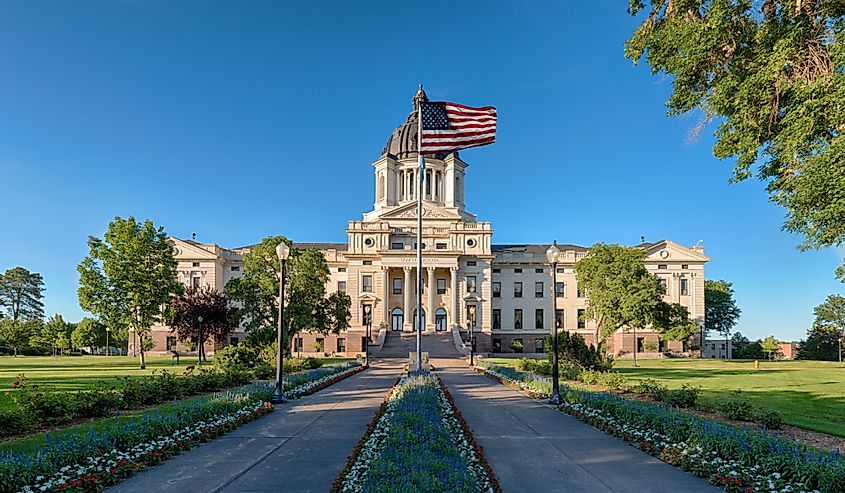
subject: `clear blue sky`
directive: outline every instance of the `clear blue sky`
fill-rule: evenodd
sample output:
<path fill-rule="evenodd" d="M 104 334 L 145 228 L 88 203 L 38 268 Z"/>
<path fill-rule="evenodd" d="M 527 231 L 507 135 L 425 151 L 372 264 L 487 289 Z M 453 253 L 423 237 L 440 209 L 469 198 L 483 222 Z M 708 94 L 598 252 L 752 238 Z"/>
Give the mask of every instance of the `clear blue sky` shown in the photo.
<path fill-rule="evenodd" d="M 686 137 L 696 118 L 669 119 L 664 108 L 671 82 L 623 59 L 623 42 L 636 25 L 621 2 L 578 2 L 578 7 L 536 2 L 467 2 L 246 2 L 139 0 L 134 1 L 0 2 L 0 270 L 20 265 L 45 276 L 46 310 L 76 321 L 84 315 L 77 303 L 77 264 L 87 254 L 86 236 L 101 235 L 114 215 L 150 218 L 170 234 L 233 247 L 256 242 L 266 235 L 282 233 L 297 241 L 345 241 L 345 224 L 373 207 L 372 167 L 392 129 L 407 116 L 417 84 L 423 82 L 430 98 L 499 107 L 498 143 L 462 154 L 469 164 L 465 202 L 480 219 L 493 222 L 495 243 L 557 241 L 587 245 L 600 241 L 630 244 L 667 238 L 689 246 L 701 239 L 711 260 L 706 277 L 732 280 L 743 315 L 737 329 L 753 337 L 801 338 L 812 319 L 812 308 L 831 293 L 845 291 L 832 275 L 843 253 L 832 250 L 803 253 L 794 250 L 799 238 L 780 231 L 784 211 L 768 203 L 762 182 L 727 185 L 733 163 L 712 158 L 710 129 L 695 143 Z"/>

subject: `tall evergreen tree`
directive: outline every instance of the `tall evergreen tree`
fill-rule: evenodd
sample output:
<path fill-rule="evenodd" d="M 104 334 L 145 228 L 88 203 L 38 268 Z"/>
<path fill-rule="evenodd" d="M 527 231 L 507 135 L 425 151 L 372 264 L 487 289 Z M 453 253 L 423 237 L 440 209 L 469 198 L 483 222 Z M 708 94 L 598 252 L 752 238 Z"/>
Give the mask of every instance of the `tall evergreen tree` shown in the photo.
<path fill-rule="evenodd" d="M 11 319 L 15 322 L 27 319 L 43 319 L 44 315 L 43 306 L 43 299 L 44 285 L 41 274 L 31 272 L 22 267 L 14 267 L 0 275 L 0 307 L 4 308 Z"/>
<path fill-rule="evenodd" d="M 801 342 L 798 353 L 799 359 L 816 360 L 837 360 L 839 356 L 839 338 L 845 338 L 845 297 L 834 294 L 828 296 L 826 300 L 814 309 L 815 319 L 813 324 L 808 333 L 807 339 Z"/>
<path fill-rule="evenodd" d="M 89 255 L 79 264 L 80 284 L 78 292 L 81 307 L 97 316 L 112 327 L 128 327 L 138 337 L 140 368 L 146 368 L 144 358 L 146 337 L 152 325 L 163 320 L 162 308 L 170 303 L 173 296 L 182 292 L 182 285 L 177 281 L 176 268 L 177 264 L 163 227 L 156 228 L 149 219 L 140 224 L 131 216 L 126 219 L 118 217 L 110 223 L 103 239 L 92 236 L 88 239 Z"/>
<path fill-rule="evenodd" d="M 715 332 L 721 335 L 725 338 L 725 354 L 727 359 L 729 352 L 729 340 L 731 336 L 731 331 L 736 324 L 741 314 L 741 310 L 737 307 L 733 297 L 734 291 L 732 287 L 732 283 L 722 280 L 705 280 L 705 333 L 710 332 Z"/>

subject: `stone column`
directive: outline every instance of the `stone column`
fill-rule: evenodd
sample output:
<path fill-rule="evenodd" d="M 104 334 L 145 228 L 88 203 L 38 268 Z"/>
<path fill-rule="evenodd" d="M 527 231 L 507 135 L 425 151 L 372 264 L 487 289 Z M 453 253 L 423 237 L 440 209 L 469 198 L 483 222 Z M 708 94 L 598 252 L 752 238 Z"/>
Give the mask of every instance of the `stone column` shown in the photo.
<path fill-rule="evenodd" d="M 427 267 L 428 283 L 428 302 L 426 330 L 434 330 L 435 324 L 435 297 L 436 293 L 435 278 L 435 267 Z"/>
<path fill-rule="evenodd" d="M 403 326 L 404 330 L 409 331 L 413 330 L 413 310 L 411 304 L 411 294 L 413 289 L 412 268 L 408 266 L 403 267 L 404 273 L 404 284 L 403 288 L 404 302 L 404 321 Z"/>
<path fill-rule="evenodd" d="M 453 327 L 459 325 L 458 310 L 459 297 L 457 280 L 458 268 L 456 267 L 450 267 L 451 281 L 451 312 L 450 316 Z"/>
<path fill-rule="evenodd" d="M 389 274 L 389 267 L 382 266 L 383 282 L 383 296 L 381 301 L 383 314 L 383 319 L 382 326 L 389 330 L 390 325 L 389 305 L 388 303 L 391 286 Z"/>

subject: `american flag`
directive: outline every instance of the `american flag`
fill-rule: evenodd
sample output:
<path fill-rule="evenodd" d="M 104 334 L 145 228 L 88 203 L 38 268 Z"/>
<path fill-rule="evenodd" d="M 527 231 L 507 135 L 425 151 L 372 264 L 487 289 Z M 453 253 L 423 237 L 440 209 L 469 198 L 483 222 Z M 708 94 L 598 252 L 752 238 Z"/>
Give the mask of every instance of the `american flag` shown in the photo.
<path fill-rule="evenodd" d="M 422 124 L 421 153 L 428 154 L 457 150 L 490 144 L 495 141 L 497 114 L 496 109 L 491 106 L 476 108 L 449 102 L 421 102 L 421 116 Z"/>

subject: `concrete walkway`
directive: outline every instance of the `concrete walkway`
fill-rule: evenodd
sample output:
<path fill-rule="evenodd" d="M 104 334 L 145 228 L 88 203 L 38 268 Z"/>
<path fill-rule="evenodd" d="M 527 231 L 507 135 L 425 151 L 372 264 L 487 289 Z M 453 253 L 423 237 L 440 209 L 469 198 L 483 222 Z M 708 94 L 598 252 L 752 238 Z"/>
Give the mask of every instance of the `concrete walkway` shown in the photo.
<path fill-rule="evenodd" d="M 312 395 L 280 406 L 273 413 L 142 473 L 108 491 L 124 493 L 146 493 L 154 491 L 204 492 L 229 492 L 242 491 L 259 492 L 282 491 L 287 492 L 326 492 L 344 466 L 349 455 L 401 370 L 396 364 L 378 363 L 366 371 L 357 374 Z"/>
<path fill-rule="evenodd" d="M 457 406 L 473 431 L 500 483 L 504 492 L 548 492 L 555 491 L 575 493 L 676 491 L 713 493 L 722 491 L 703 480 L 662 462 L 543 403 L 529 398 L 467 368 L 465 361 L 434 361 L 440 376 L 451 392 Z"/>

